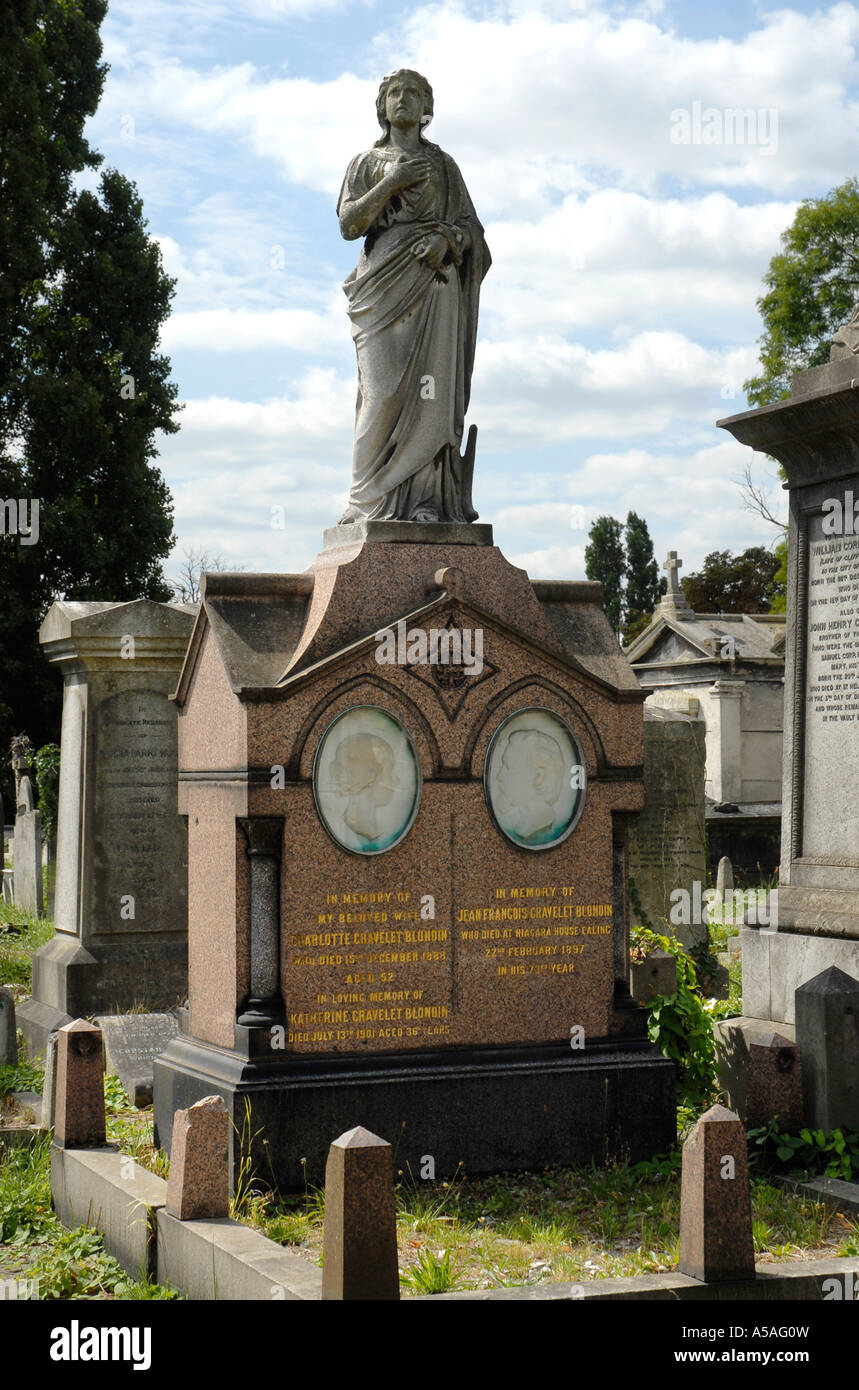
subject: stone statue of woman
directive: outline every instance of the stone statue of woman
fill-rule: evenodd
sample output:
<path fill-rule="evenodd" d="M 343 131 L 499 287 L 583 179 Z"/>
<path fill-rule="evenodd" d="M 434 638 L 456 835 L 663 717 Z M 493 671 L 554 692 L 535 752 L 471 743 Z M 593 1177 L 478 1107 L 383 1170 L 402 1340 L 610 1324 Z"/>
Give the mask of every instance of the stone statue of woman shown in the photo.
<path fill-rule="evenodd" d="M 474 357 L 480 286 L 491 260 L 477 216 L 457 165 L 442 149 L 424 139 L 423 129 L 433 115 L 432 89 L 422 75 L 404 68 L 383 79 L 375 106 L 384 134 L 370 150 L 355 157 L 348 167 L 338 203 L 339 228 L 347 241 L 366 237 L 358 264 L 344 284 L 358 360 L 358 386 L 352 484 L 348 508 L 340 524 L 365 518 L 468 523 L 477 518 L 470 499 L 476 428 L 471 428 L 465 455 L 460 452 Z"/>

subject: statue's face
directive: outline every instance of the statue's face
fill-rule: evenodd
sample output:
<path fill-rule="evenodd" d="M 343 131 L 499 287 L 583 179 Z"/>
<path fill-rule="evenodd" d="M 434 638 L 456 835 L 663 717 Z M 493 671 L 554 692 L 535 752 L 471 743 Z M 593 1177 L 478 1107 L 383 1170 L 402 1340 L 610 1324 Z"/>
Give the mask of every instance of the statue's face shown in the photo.
<path fill-rule="evenodd" d="M 424 91 L 422 86 L 415 78 L 407 76 L 396 76 L 387 89 L 385 109 L 387 119 L 391 125 L 397 127 L 416 124 L 424 113 Z"/>

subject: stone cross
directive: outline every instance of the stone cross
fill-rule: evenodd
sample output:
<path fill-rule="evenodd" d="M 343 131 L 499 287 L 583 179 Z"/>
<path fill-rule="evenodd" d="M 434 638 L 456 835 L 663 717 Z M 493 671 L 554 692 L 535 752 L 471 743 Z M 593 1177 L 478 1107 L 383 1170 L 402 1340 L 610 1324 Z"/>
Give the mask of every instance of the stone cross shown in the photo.
<path fill-rule="evenodd" d="M 662 566 L 668 572 L 668 592 L 674 595 L 678 595 L 681 591 L 678 572 L 682 565 L 682 560 L 678 559 L 677 552 L 672 550 L 667 553 L 666 563 Z"/>
<path fill-rule="evenodd" d="M 683 562 L 679 559 L 675 550 L 670 550 L 667 554 L 666 560 L 663 566 L 668 575 L 667 590 L 660 603 L 660 607 L 666 608 L 676 613 L 681 613 L 687 616 L 695 616 L 687 600 L 679 579 L 679 571 Z"/>

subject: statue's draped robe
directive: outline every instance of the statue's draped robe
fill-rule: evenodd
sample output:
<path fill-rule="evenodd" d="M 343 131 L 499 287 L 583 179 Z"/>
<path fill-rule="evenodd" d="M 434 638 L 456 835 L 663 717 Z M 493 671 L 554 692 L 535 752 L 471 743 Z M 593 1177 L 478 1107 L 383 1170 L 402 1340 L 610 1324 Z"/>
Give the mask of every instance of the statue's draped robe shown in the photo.
<path fill-rule="evenodd" d="M 359 518 L 398 519 L 433 516 L 443 521 L 472 521 L 476 515 L 470 504 L 470 478 L 464 478 L 460 450 L 474 358 L 480 285 L 491 261 L 476 214 L 456 163 L 436 146 L 423 141 L 419 153 L 430 160 L 431 174 L 427 181 L 393 196 L 367 234 L 358 265 L 344 283 L 359 367 L 352 487 L 344 522 Z M 337 208 L 364 195 L 386 174 L 399 151 L 383 145 L 355 157 L 347 171 Z M 415 245 L 436 231 L 446 236 L 449 244 L 441 270 L 436 272 L 412 253 Z"/>

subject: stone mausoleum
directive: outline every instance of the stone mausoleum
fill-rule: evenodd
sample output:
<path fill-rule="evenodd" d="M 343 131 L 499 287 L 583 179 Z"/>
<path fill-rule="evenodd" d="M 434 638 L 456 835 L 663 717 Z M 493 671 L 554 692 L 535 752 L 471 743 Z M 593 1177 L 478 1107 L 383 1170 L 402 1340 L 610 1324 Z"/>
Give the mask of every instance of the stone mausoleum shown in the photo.
<path fill-rule="evenodd" d="M 705 743 L 705 815 L 708 862 L 712 874 L 724 854 L 750 884 L 758 883 L 758 867 L 766 877 L 778 866 L 781 823 L 782 748 L 785 630 L 785 614 L 699 614 L 690 607 L 679 580 L 680 561 L 672 550 L 667 558 L 668 587 L 648 626 L 625 651 L 650 705 L 673 710 L 703 722 Z"/>

